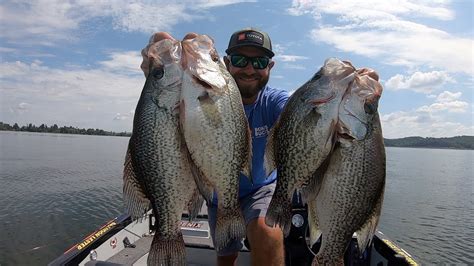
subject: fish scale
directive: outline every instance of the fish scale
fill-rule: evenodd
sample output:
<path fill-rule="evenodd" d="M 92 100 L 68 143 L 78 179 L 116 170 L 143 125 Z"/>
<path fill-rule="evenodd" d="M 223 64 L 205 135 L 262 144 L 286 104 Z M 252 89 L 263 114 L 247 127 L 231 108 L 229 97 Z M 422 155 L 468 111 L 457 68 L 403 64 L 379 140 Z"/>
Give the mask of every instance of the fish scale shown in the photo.
<path fill-rule="evenodd" d="M 182 70 L 179 58 L 176 53 L 179 43 L 168 40 L 164 40 L 151 47 L 156 54 L 135 111 L 133 130 L 127 153 L 130 155 L 131 166 L 126 162 L 124 173 L 124 198 L 127 206 L 132 206 L 130 211 L 135 219 L 141 214 L 136 212 L 146 200 L 141 199 L 143 194 L 150 201 L 155 219 L 155 232 L 147 261 L 148 265 L 186 265 L 185 247 L 179 224 L 184 207 L 189 204 L 196 189 L 186 148 L 179 130 L 179 114 L 176 107 L 179 100 L 181 90 Z M 129 184 L 140 184 L 137 192 L 137 187 L 130 188 Z M 131 167 L 134 174 L 129 173 Z"/>
<path fill-rule="evenodd" d="M 339 260 L 344 256 L 344 252 L 352 237 L 353 233 L 362 229 L 367 222 L 371 222 L 369 230 L 373 233 L 378 221 L 385 183 L 385 154 L 378 116 L 374 120 L 376 124 L 371 130 L 368 137 L 362 141 L 347 141 L 337 145 L 331 156 L 329 165 L 324 177 L 319 193 L 314 201 L 316 206 L 314 210 L 319 228 L 311 230 L 320 230 L 322 234 L 322 244 L 316 258 L 320 264 L 329 263 Z M 367 243 L 360 242 L 360 249 L 364 250 Z M 358 238 L 366 236 L 359 233 Z"/>
<path fill-rule="evenodd" d="M 183 55 L 186 59 L 185 72 L 183 76 L 183 82 L 180 106 L 181 126 L 185 141 L 191 157 L 199 173 L 199 177 L 195 180 L 208 202 L 212 201 L 212 191 L 217 194 L 218 201 L 214 244 L 216 249 L 220 250 L 227 246 L 230 241 L 242 239 L 245 235 L 245 223 L 241 211 L 238 197 L 240 173 L 250 161 L 250 133 L 241 98 L 237 85 L 219 58 L 210 38 L 204 35 L 200 35 L 193 39 L 183 41 Z"/>
<path fill-rule="evenodd" d="M 335 148 L 331 153 L 328 162 L 327 168 L 311 182 L 309 187 L 304 189 L 304 197 L 308 204 L 311 243 L 315 242 L 318 237 L 322 234 L 320 250 L 313 261 L 313 265 L 322 265 L 343 264 L 345 251 L 354 233 L 356 232 L 359 252 L 363 252 L 372 238 L 379 220 L 383 199 L 386 174 L 386 159 L 380 120 L 377 110 L 378 102 L 382 92 L 382 86 L 368 75 L 361 75 L 357 74 L 344 96 L 340 106 L 336 128 Z"/>
<path fill-rule="evenodd" d="M 291 223 L 291 202 L 294 191 L 308 183 L 311 177 L 323 162 L 330 152 L 333 146 L 333 137 L 338 116 L 339 106 L 348 86 L 354 75 L 352 66 L 347 65 L 334 58 L 327 60 L 324 67 L 302 86 L 290 97 L 275 126 L 271 129 L 266 148 L 265 161 L 267 172 L 276 168 L 278 173 L 277 185 L 266 216 L 266 224 L 273 227 L 279 225 L 283 230 L 285 235 L 289 234 Z"/>

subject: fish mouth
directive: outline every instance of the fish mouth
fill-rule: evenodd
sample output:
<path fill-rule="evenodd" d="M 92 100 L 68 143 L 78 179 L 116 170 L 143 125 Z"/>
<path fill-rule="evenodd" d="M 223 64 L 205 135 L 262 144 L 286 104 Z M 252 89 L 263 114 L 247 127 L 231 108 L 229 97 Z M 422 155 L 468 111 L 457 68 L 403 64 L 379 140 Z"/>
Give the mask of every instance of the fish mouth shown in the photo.
<path fill-rule="evenodd" d="M 205 81 L 194 75 L 193 76 L 193 81 L 204 88 L 206 90 L 212 90 L 212 88 L 213 88 L 211 84 Z"/>
<path fill-rule="evenodd" d="M 337 135 L 338 139 L 350 140 L 354 140 L 356 138 L 348 133 L 342 132 L 338 132 Z"/>

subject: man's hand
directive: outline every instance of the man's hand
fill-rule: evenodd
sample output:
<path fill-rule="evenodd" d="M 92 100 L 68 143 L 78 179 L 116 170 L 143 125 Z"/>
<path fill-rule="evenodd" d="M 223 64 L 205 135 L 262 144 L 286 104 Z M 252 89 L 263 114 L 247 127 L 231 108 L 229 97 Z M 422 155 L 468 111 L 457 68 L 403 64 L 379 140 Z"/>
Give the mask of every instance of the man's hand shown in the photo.
<path fill-rule="evenodd" d="M 157 42 L 162 41 L 160 40 L 168 39 L 175 40 L 169 33 L 165 32 L 158 32 L 153 34 L 150 38 L 148 45 L 144 48 L 142 49 L 141 53 L 143 60 L 140 66 L 146 77 L 148 76 L 149 66 L 150 66 L 150 62 L 152 59 L 150 55 L 149 57 L 149 51 L 151 46 Z"/>
<path fill-rule="evenodd" d="M 379 80 L 379 76 L 377 72 L 375 70 L 368 68 L 361 68 L 356 70 L 357 73 L 362 76 L 363 75 L 367 75 L 371 78 L 377 81 Z"/>
<path fill-rule="evenodd" d="M 140 67 L 144 73 L 145 77 L 147 77 L 148 76 L 149 66 L 152 59 L 150 48 L 151 47 L 156 43 L 165 39 L 176 40 L 173 36 L 166 32 L 156 32 L 150 37 L 149 42 L 146 47 L 142 49 L 141 53 L 143 60 L 140 66 Z M 193 33 L 187 33 L 183 39 L 183 40 L 196 38 L 195 37 L 199 34 Z"/>

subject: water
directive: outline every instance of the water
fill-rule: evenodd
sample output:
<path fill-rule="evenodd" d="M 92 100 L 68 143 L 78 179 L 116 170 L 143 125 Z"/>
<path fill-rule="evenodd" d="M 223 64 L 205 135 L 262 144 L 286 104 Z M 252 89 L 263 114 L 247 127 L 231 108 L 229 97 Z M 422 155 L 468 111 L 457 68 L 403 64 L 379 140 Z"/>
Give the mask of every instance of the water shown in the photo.
<path fill-rule="evenodd" d="M 0 132 L 0 265 L 45 265 L 107 221 L 123 212 L 121 193 L 123 159 L 129 138 L 122 137 L 93 136 L 7 132 Z M 473 151 L 399 148 L 387 148 L 387 181 L 385 197 L 379 229 L 423 264 L 474 264 L 472 240 L 474 236 L 473 185 Z"/>

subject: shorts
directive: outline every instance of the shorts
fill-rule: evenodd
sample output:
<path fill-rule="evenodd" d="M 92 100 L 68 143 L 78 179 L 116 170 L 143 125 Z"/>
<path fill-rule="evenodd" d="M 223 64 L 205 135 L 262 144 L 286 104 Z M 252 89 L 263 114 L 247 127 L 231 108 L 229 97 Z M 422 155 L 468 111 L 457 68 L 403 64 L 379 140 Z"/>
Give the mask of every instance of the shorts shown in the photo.
<path fill-rule="evenodd" d="M 276 182 L 274 182 L 263 186 L 256 191 L 240 199 L 240 205 L 244 218 L 246 226 L 248 225 L 250 221 L 259 217 L 265 217 L 272 197 L 274 193 L 276 185 Z M 231 242 L 228 246 L 221 250 L 217 252 L 217 256 L 225 256 L 233 254 L 238 252 L 242 249 L 243 245 L 242 240 L 236 240 Z M 211 235 L 214 244 L 215 227 L 216 223 L 216 218 L 217 206 L 213 205 L 208 206 L 208 218 Z"/>

